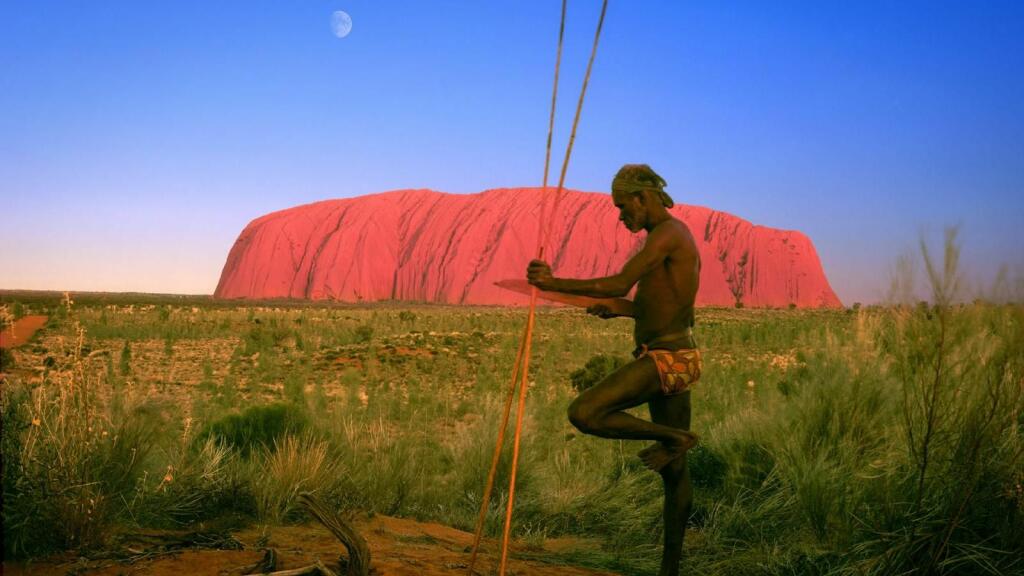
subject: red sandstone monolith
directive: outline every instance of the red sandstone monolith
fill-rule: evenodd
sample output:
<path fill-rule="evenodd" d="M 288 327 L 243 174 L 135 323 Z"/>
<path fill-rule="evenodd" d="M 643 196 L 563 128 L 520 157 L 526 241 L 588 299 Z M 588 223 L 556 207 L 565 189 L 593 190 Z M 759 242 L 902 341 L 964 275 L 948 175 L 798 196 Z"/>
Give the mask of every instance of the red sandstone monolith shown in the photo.
<path fill-rule="evenodd" d="M 527 297 L 495 286 L 495 281 L 524 277 L 527 264 L 535 254 L 542 198 L 550 198 L 554 189 L 519 188 L 490 190 L 476 194 L 449 194 L 426 190 L 404 190 L 308 204 L 268 214 L 250 222 L 231 248 L 214 296 L 219 298 L 272 298 L 329 299 L 349 302 L 395 300 L 458 304 L 526 305 Z M 802 233 L 758 226 L 730 214 L 703 207 L 676 205 L 670 212 L 688 225 L 696 240 L 703 262 L 697 304 L 731 306 L 738 302 L 755 307 L 838 307 L 842 305 L 830 286 L 811 241 Z M 551 219 L 551 242 L 546 252 L 557 276 L 585 278 L 616 273 L 644 239 L 644 234 L 633 235 L 621 225 L 608 195 L 567 190 Z"/>

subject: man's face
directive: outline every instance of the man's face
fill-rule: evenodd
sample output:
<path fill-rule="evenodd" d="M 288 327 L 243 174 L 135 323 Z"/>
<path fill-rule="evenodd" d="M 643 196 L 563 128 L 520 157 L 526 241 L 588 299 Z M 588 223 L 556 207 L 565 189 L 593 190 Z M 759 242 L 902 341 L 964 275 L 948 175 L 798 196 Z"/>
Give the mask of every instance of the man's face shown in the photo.
<path fill-rule="evenodd" d="M 619 211 L 619 219 L 630 232 L 636 233 L 643 229 L 646 222 L 646 213 L 643 203 L 639 194 L 620 190 L 613 190 L 612 197 L 614 204 Z"/>

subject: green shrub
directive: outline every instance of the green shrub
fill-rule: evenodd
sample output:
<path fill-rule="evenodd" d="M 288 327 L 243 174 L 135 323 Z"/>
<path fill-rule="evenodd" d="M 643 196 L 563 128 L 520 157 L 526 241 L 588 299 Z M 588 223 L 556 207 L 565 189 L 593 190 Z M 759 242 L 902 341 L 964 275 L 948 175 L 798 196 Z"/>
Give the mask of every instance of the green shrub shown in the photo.
<path fill-rule="evenodd" d="M 140 482 L 131 502 L 132 516 L 135 521 L 146 525 L 171 527 L 193 524 L 201 521 L 220 518 L 225 515 L 251 515 L 256 512 L 250 485 L 251 480 L 245 468 L 238 466 L 237 458 L 230 448 L 210 436 L 203 443 L 182 443 L 172 453 L 169 461 L 158 474 Z"/>
<path fill-rule="evenodd" d="M 119 366 L 120 374 L 123 376 L 127 376 L 131 371 L 131 347 L 129 341 L 125 339 L 121 352 L 120 351 Z"/>
<path fill-rule="evenodd" d="M 252 406 L 238 414 L 231 414 L 213 422 L 197 436 L 196 442 L 202 443 L 211 438 L 223 443 L 247 457 L 256 449 L 273 447 L 275 442 L 291 434 L 298 434 L 309 429 L 308 417 L 302 408 L 293 403 L 273 403 L 264 405 Z"/>
<path fill-rule="evenodd" d="M 947 231 L 942 260 L 935 260 L 922 242 L 922 251 L 932 303 L 894 307 L 876 330 L 891 389 L 896 390 L 898 457 L 892 459 L 883 487 L 892 503 L 886 506 L 870 508 L 860 517 L 873 528 L 864 535 L 862 563 L 876 573 L 898 573 L 915 569 L 930 573 L 968 574 L 997 572 L 1021 561 L 1012 559 L 1024 538 L 1024 517 L 1020 503 L 1014 501 L 1009 488 L 1020 482 L 1019 470 L 1024 466 L 1024 444 L 1021 437 L 1020 415 L 1024 409 L 1024 390 L 1020 385 L 1020 374 L 1024 372 L 1024 315 L 1019 307 L 997 312 L 987 306 L 961 306 L 963 279 L 958 268 L 959 251 L 955 230 Z M 911 286 L 904 285 L 893 290 L 904 295 L 903 302 L 910 302 Z"/>
<path fill-rule="evenodd" d="M 217 387 L 214 378 L 214 372 L 212 363 L 210 358 L 208 357 L 203 361 L 202 370 L 202 378 L 199 383 L 200 390 L 201 389 L 208 392 L 215 392 Z"/>
<path fill-rule="evenodd" d="M 290 371 L 284 376 L 283 389 L 284 400 L 297 406 L 302 407 L 306 405 L 305 388 L 305 378 L 300 374 L 298 374 L 294 371 Z"/>
<path fill-rule="evenodd" d="M 367 323 L 356 328 L 354 334 L 356 343 L 368 343 L 372 339 L 374 332 L 374 328 Z"/>
<path fill-rule="evenodd" d="M 0 348 L 0 372 L 8 371 L 15 365 L 15 361 L 13 353 L 9 349 L 5 348 Z"/>
<path fill-rule="evenodd" d="M 619 356 L 599 354 L 590 358 L 582 368 L 578 369 L 570 374 L 570 379 L 573 389 L 580 391 L 584 390 L 594 385 L 607 376 L 616 370 L 629 363 L 629 359 Z"/>
<path fill-rule="evenodd" d="M 244 344 L 243 355 L 250 356 L 258 352 L 271 350 L 272 348 L 281 346 L 285 340 L 293 336 L 293 332 L 289 328 L 277 325 L 274 321 L 269 327 L 265 327 L 263 323 L 257 318 L 254 324 L 246 333 L 243 340 Z"/>
<path fill-rule="evenodd" d="M 702 443 L 687 452 L 687 460 L 692 482 L 696 488 L 715 489 L 721 486 L 724 481 L 728 466 L 724 457 L 714 450 Z"/>
<path fill-rule="evenodd" d="M 242 355 L 247 356 L 251 356 L 256 353 L 269 348 L 273 346 L 273 340 L 271 334 L 263 328 L 261 323 L 257 323 L 246 332 L 243 341 Z"/>
<path fill-rule="evenodd" d="M 16 556 L 35 555 L 58 549 L 92 548 L 102 545 L 119 519 L 154 446 L 157 431 L 163 423 L 163 414 L 151 405 L 127 402 L 119 396 L 99 395 L 94 387 L 68 379 L 65 373 L 29 391 L 4 391 L 3 425 L 3 526 L 5 555 Z"/>
<path fill-rule="evenodd" d="M 298 495 L 307 492 L 321 496 L 330 496 L 337 484 L 341 471 L 339 461 L 330 454 L 327 443 L 306 435 L 299 437 L 289 435 L 274 441 L 274 446 L 263 449 L 262 459 L 253 488 L 258 516 L 263 522 L 279 524 L 291 518 L 296 509 Z"/>

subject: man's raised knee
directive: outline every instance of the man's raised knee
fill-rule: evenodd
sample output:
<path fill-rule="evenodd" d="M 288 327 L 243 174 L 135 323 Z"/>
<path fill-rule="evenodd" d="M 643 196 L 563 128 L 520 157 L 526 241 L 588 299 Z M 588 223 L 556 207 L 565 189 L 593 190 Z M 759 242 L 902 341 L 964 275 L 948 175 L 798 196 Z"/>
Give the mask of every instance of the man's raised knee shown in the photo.
<path fill-rule="evenodd" d="M 581 402 L 578 398 L 569 405 L 568 412 L 568 417 L 571 423 L 580 431 L 586 433 L 591 433 L 596 429 L 597 413 L 585 402 Z"/>

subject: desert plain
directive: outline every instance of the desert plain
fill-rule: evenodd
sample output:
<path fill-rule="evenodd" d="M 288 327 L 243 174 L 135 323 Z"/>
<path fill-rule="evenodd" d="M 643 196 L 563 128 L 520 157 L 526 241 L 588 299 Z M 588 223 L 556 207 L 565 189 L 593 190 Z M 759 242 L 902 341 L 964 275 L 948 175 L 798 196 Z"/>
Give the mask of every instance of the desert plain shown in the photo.
<path fill-rule="evenodd" d="M 47 316 L 47 323 L 26 342 L 3 350 L 5 572 L 27 574 L 224 574 L 251 564 L 268 548 L 278 549 L 279 569 L 296 568 L 317 558 L 337 566 L 345 550 L 296 503 L 299 492 L 313 493 L 351 520 L 368 540 L 377 574 L 463 574 L 526 310 L 514 307 L 216 300 L 209 297 L 4 292 L 9 331 L 16 317 Z M 711 574 L 878 573 L 902 562 L 958 559 L 974 574 L 970 545 L 1004 550 L 983 562 L 1009 571 L 1020 567 L 1021 518 L 1024 513 L 1021 425 L 1024 314 L 1019 306 L 980 302 L 938 308 L 927 304 L 821 310 L 700 308 L 697 337 L 706 354 L 705 376 L 693 394 L 693 427 L 702 443 L 687 455 L 695 492 L 684 565 Z M 628 359 L 631 323 L 598 319 L 572 307 L 541 307 L 528 392 L 514 522 L 512 574 L 649 574 L 657 569 L 660 535 L 660 480 L 634 456 L 641 444 L 580 435 L 565 418 L 566 407 L 576 393 Z M 509 454 L 504 454 L 487 519 L 480 574 L 494 570 L 507 493 Z M 923 466 L 920 442 L 927 442 L 930 462 Z"/>

